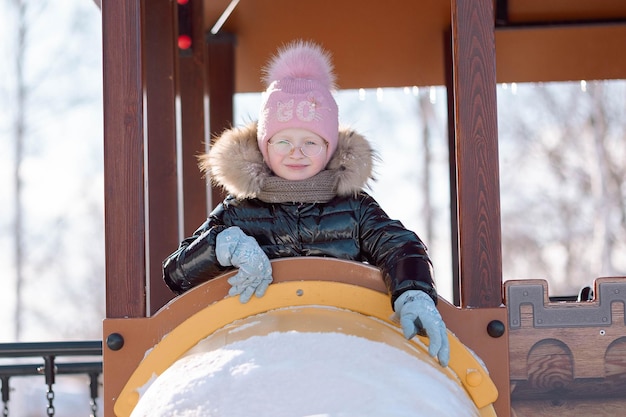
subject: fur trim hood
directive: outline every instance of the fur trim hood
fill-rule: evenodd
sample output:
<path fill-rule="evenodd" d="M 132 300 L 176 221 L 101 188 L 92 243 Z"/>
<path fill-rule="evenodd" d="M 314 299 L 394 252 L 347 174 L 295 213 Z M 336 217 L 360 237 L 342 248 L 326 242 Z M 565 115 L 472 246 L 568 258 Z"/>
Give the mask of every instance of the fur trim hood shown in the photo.
<path fill-rule="evenodd" d="M 266 178 L 274 175 L 264 161 L 257 143 L 257 123 L 252 123 L 247 126 L 229 129 L 224 132 L 214 140 L 208 153 L 199 156 L 199 168 L 214 185 L 223 187 L 226 192 L 240 199 L 255 198 L 262 188 Z M 374 164 L 378 158 L 368 141 L 361 135 L 350 129 L 340 127 L 338 145 L 326 168 L 337 172 L 337 196 L 344 196 L 355 195 L 360 191 L 368 186 L 368 182 L 374 179 L 373 174 Z"/>

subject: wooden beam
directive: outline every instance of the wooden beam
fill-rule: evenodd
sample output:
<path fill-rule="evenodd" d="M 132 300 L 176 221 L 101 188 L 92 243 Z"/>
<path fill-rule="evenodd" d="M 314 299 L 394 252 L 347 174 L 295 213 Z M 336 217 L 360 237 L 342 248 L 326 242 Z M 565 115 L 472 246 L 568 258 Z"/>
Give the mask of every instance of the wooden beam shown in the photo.
<path fill-rule="evenodd" d="M 181 236 L 190 236 L 207 218 L 207 185 L 199 170 L 197 162 L 197 156 L 205 151 L 208 136 L 206 126 L 206 64 L 205 35 L 203 17 L 203 0 L 191 0 L 192 50 L 187 54 L 180 54 L 178 61 L 179 69 L 178 88 L 180 100 L 181 121 L 180 138 L 181 147 L 182 175 L 182 206 L 183 214 L 180 230 Z"/>
<path fill-rule="evenodd" d="M 175 57 L 177 53 L 175 42 L 177 35 L 177 29 L 174 24 L 176 3 L 168 0 L 152 0 L 149 7 L 144 9 L 144 46 L 146 114 L 147 138 L 146 142 L 147 162 L 146 180 L 147 184 L 147 266 L 148 270 L 147 285 L 147 310 L 151 316 L 174 296 L 162 279 L 162 261 L 177 248 L 179 240 L 178 225 L 177 167 L 175 86 L 176 74 Z"/>
<path fill-rule="evenodd" d="M 458 215 L 460 301 L 461 307 L 499 307 L 502 302 L 502 270 L 497 127 L 495 50 L 493 7 L 492 0 L 452 0 L 452 54 L 453 66 L 452 75 L 456 172 Z"/>
<path fill-rule="evenodd" d="M 498 29 L 496 33 L 497 63 L 497 82 L 530 82 L 571 81 L 605 79 L 626 79 L 626 54 L 622 53 L 626 36 L 626 21 L 612 24 L 545 26 L 516 26 Z"/>
<path fill-rule="evenodd" d="M 235 35 L 225 33 L 207 36 L 207 68 L 209 107 L 209 123 L 211 136 L 219 134 L 225 129 L 231 127 L 233 123 L 234 113 L 233 105 L 235 90 Z M 210 206 L 213 207 L 225 198 L 222 190 L 211 188 Z"/>
<path fill-rule="evenodd" d="M 119 0 L 103 3 L 102 8 L 103 48 L 104 159 L 106 286 L 106 314 L 108 318 L 143 317 L 146 311 L 145 288 L 146 283 L 145 262 L 144 161 L 144 134 L 142 54 L 142 0 Z"/>

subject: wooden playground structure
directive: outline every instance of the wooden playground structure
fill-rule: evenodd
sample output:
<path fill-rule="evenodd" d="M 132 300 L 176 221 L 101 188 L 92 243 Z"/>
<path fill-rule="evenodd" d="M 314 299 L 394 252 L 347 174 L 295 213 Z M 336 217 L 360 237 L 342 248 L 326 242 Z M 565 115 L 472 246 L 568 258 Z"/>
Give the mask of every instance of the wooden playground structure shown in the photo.
<path fill-rule="evenodd" d="M 105 205 L 107 317 L 104 323 L 104 416 L 115 417 L 114 405 L 147 351 L 176 326 L 217 299 L 223 281 L 203 287 L 172 301 L 173 296 L 162 281 L 161 262 L 178 245 L 181 235 L 189 236 L 222 197 L 219 190 L 208 189 L 198 170 L 195 159 L 210 137 L 232 124 L 234 93 L 260 91 L 259 70 L 277 47 L 294 38 L 313 39 L 332 52 L 341 89 L 443 85 L 447 87 L 454 292 L 453 304 L 442 303 L 441 313 L 458 340 L 484 359 L 498 394 L 492 406 L 498 416 L 616 416 L 626 407 L 626 277 L 597 278 L 592 302 L 551 302 L 545 280 L 502 282 L 496 83 L 626 79 L 626 3 L 622 0 L 400 0 L 388 2 L 369 0 L 320 0 L 312 4 L 277 0 L 188 0 L 117 0 L 102 2 L 104 71 Z M 329 273 L 322 261 L 311 266 L 312 276 L 303 277 L 288 269 L 277 268 L 278 281 L 319 280 L 341 281 L 380 292 L 376 272 L 342 264 L 340 277 Z"/>

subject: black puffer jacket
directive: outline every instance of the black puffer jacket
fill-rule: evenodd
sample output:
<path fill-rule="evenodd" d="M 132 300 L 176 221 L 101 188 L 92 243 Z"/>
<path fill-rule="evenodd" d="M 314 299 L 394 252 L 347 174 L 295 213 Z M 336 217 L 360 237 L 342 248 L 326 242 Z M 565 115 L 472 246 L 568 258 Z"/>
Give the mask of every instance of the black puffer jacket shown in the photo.
<path fill-rule="evenodd" d="M 390 219 L 375 200 L 362 190 L 371 177 L 374 157 L 369 143 L 361 136 L 352 131 L 344 130 L 340 131 L 339 146 L 326 168 L 337 172 L 337 196 L 325 203 L 268 203 L 255 197 L 263 185 L 263 179 L 272 174 L 264 163 L 256 142 L 256 125 L 228 130 L 216 140 L 208 154 L 201 157 L 201 167 L 216 185 L 222 186 L 230 194 L 211 214 L 205 223 L 190 237 L 182 241 L 178 249 L 164 261 L 164 280 L 175 293 L 181 293 L 232 268 L 219 266 L 215 254 L 215 241 L 218 233 L 231 226 L 237 225 L 248 235 L 253 236 L 270 259 L 299 256 L 321 256 L 366 262 L 381 268 L 385 282 L 390 292 L 392 304 L 401 293 L 410 289 L 424 290 L 436 301 L 431 264 L 425 246 L 416 234 L 404 228 L 399 221 Z"/>

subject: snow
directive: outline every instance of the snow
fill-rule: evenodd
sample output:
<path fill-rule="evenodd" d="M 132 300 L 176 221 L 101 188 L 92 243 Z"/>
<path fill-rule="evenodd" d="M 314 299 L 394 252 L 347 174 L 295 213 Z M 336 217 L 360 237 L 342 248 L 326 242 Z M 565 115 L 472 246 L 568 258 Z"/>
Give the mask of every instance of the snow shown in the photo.
<path fill-rule="evenodd" d="M 151 416 L 185 417 L 210 416 L 233 417 L 253 416 L 264 417 L 314 417 L 385 416 L 396 417 L 478 416 L 479 412 L 462 387 L 442 368 L 433 361 L 421 359 L 395 347 L 358 336 L 334 332 L 310 332 L 286 331 L 254 336 L 225 345 L 217 349 L 189 354 L 176 362 L 147 386 L 131 417 Z"/>

